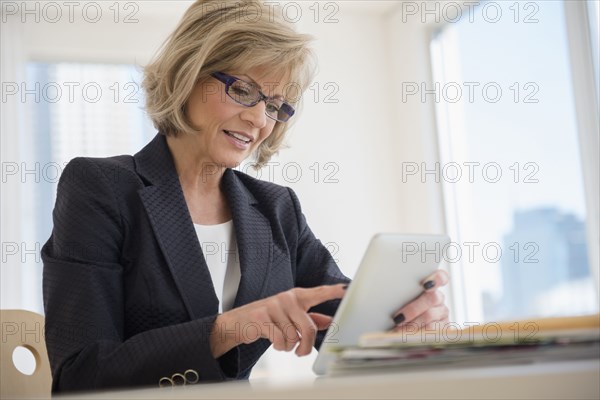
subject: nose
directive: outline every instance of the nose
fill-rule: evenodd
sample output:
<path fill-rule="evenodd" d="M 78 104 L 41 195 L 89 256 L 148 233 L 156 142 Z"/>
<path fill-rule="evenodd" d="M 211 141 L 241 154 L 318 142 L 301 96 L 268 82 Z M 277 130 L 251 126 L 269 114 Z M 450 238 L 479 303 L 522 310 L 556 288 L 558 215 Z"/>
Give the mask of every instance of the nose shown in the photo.
<path fill-rule="evenodd" d="M 266 126 L 267 122 L 266 109 L 266 103 L 263 101 L 259 101 L 256 105 L 249 107 L 245 107 L 240 115 L 243 120 L 251 123 L 255 128 L 261 129 Z"/>

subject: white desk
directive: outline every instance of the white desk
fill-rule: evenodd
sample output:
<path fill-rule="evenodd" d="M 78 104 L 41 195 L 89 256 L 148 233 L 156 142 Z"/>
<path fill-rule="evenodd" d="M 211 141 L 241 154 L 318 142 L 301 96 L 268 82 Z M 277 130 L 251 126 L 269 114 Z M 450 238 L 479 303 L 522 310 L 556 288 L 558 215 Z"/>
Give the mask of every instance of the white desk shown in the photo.
<path fill-rule="evenodd" d="M 171 388 L 153 388 L 111 392 L 79 394 L 74 397 L 81 399 L 259 399 L 370 399 L 378 398 L 423 399 L 600 399 L 600 360 L 577 361 L 509 366 L 488 367 L 475 369 L 433 370 L 414 372 L 392 372 L 385 374 L 318 378 L 314 380 L 290 383 L 278 383 L 265 379 L 249 381 L 213 384 L 203 384 Z"/>

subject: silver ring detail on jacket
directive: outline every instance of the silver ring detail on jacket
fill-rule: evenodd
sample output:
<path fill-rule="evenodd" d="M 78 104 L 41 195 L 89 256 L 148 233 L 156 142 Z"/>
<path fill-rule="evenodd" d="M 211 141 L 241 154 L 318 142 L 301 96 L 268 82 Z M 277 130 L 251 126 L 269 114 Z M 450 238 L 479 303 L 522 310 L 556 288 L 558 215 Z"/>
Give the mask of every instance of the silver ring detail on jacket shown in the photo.
<path fill-rule="evenodd" d="M 196 384 L 199 380 L 199 373 L 192 369 L 189 369 L 184 372 L 184 377 L 186 378 L 186 382 L 190 384 Z M 193 376 L 193 379 L 190 378 Z"/>
<path fill-rule="evenodd" d="M 171 388 L 174 384 L 172 380 L 170 378 L 166 377 L 162 377 L 159 381 L 159 387 L 164 387 L 171 386 Z"/>
<path fill-rule="evenodd" d="M 199 376 L 198 372 L 192 369 L 187 369 L 183 374 L 179 373 L 175 373 L 170 377 L 162 377 L 159 381 L 159 387 L 176 386 L 184 386 L 190 384 L 196 384 L 199 380 Z"/>

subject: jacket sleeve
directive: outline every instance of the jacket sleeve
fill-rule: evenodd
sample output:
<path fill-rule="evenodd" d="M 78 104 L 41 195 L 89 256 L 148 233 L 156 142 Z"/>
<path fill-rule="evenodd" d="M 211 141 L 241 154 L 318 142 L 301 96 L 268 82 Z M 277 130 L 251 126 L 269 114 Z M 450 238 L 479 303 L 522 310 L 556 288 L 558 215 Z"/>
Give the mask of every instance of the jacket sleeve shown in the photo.
<path fill-rule="evenodd" d="M 226 379 L 218 363 L 212 356 L 209 345 L 209 337 L 216 315 L 205 318 L 146 331 L 128 338 L 124 338 L 124 315 L 123 264 L 121 260 L 121 247 L 126 223 L 120 213 L 114 184 L 97 161 L 78 157 L 67 164 L 59 183 L 55 208 L 53 213 L 54 227 L 50 238 L 42 249 L 43 269 L 43 290 L 45 314 L 45 336 L 53 377 L 53 391 L 89 390 L 116 386 L 157 385 L 160 379 L 190 370 L 196 371 L 200 381 L 218 381 Z"/>
<path fill-rule="evenodd" d="M 301 287 L 313 287 L 323 285 L 329 285 L 343 283 L 349 283 L 351 280 L 342 273 L 328 250 L 315 236 L 307 224 L 306 219 L 301 210 L 297 195 L 289 188 L 290 195 L 295 208 L 298 223 L 299 235 L 296 259 L 296 286 Z M 340 301 L 335 300 L 323 303 L 314 307 L 308 311 L 333 316 L 338 308 Z M 326 331 L 320 331 L 317 336 L 315 347 L 319 349 L 325 337 Z"/>

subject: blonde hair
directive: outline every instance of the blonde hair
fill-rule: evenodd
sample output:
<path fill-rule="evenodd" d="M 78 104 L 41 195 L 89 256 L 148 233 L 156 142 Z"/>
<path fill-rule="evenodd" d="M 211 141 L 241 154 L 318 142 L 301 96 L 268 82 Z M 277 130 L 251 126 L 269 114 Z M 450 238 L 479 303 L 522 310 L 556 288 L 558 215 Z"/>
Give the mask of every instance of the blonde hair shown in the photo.
<path fill-rule="evenodd" d="M 167 39 L 152 62 L 144 68 L 144 77 L 142 85 L 146 93 L 146 110 L 158 131 L 166 135 L 197 132 L 185 114 L 185 105 L 196 84 L 210 77 L 211 73 L 219 71 L 247 71 L 256 67 L 261 67 L 278 76 L 285 77 L 302 93 L 309 85 L 314 73 L 314 56 L 308 45 L 312 40 L 311 36 L 298 33 L 275 13 L 261 2 L 253 0 L 197 0 L 186 12 L 175 30 Z M 281 148 L 286 131 L 290 128 L 288 123 L 276 122 L 272 133 L 258 148 L 255 155 L 257 167 L 263 166 Z M 301 106 L 298 101 L 294 108 Z"/>

